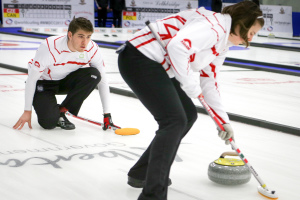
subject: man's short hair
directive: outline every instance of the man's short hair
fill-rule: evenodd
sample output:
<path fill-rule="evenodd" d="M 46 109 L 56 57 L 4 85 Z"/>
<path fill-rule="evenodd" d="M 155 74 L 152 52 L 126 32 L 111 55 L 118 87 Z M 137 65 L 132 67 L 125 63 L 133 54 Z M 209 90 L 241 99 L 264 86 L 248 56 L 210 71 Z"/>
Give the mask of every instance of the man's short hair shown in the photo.
<path fill-rule="evenodd" d="M 93 33 L 94 32 L 94 28 L 91 22 L 87 19 L 83 17 L 81 17 L 75 18 L 75 15 L 73 19 L 70 23 L 68 28 L 68 32 L 70 31 L 72 34 L 73 36 L 77 31 L 81 30 L 85 30 L 84 31 Z"/>

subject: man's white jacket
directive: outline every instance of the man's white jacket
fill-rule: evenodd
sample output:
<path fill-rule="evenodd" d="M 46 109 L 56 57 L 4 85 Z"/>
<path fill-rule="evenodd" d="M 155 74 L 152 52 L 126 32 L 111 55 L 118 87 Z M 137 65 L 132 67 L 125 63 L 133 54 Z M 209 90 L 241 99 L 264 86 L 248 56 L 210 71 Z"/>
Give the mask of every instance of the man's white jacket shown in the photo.
<path fill-rule="evenodd" d="M 110 113 L 109 99 L 109 95 L 110 95 L 108 82 L 105 71 L 105 65 L 98 46 L 95 42 L 91 41 L 88 44 L 86 48 L 83 52 L 73 52 L 69 49 L 67 44 L 68 40 L 68 36 L 52 36 L 43 41 L 37 51 L 34 58 L 28 63 L 28 77 L 26 82 L 25 91 L 25 110 L 32 110 L 32 105 L 33 99 L 36 87 L 37 80 L 60 80 L 64 78 L 72 72 L 85 67 L 94 67 L 98 69 L 101 75 L 101 80 L 98 85 L 99 92 L 102 104 L 103 109 L 103 113 Z"/>

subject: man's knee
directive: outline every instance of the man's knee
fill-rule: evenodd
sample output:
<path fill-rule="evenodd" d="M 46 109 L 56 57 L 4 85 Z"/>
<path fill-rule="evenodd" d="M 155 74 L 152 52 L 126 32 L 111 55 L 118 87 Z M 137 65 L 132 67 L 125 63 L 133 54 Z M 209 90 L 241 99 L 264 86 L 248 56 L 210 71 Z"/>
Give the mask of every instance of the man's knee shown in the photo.
<path fill-rule="evenodd" d="M 57 126 L 58 120 L 58 118 L 56 117 L 52 117 L 54 118 L 39 119 L 38 118 L 38 122 L 42 128 L 47 129 L 53 129 Z"/>
<path fill-rule="evenodd" d="M 99 71 L 98 70 L 98 69 L 91 67 L 89 69 L 89 75 L 91 79 L 91 81 L 95 83 L 96 84 L 98 84 L 99 83 L 101 79 L 101 75 Z"/>

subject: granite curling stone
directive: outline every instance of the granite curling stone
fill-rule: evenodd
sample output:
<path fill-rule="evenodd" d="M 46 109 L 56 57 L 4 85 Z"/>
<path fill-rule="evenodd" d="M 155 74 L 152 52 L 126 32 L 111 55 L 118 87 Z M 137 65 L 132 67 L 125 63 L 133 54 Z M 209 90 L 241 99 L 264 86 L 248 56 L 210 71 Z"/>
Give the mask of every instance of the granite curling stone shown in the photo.
<path fill-rule="evenodd" d="M 251 173 L 249 169 L 242 160 L 233 158 L 225 158 L 225 156 L 237 156 L 239 155 L 235 152 L 224 152 L 220 157 L 220 158 L 214 161 L 209 164 L 208 172 L 208 176 L 210 180 L 216 183 L 224 185 L 238 185 L 246 183 L 250 181 L 251 177 Z"/>

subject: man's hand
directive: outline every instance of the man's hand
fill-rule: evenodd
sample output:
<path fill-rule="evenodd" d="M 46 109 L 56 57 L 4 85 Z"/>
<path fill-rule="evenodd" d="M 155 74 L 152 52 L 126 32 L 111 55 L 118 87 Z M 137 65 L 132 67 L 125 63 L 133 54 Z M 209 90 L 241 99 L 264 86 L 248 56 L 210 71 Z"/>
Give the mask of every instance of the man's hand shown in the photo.
<path fill-rule="evenodd" d="M 21 130 L 25 124 L 27 122 L 30 129 L 32 129 L 31 122 L 31 117 L 32 111 L 27 111 L 25 110 L 24 112 L 17 122 L 13 127 L 15 129 Z"/>
<path fill-rule="evenodd" d="M 112 121 L 111 114 L 109 113 L 105 113 L 104 116 L 104 122 L 103 120 L 104 123 L 103 130 L 107 130 L 109 125 L 114 126 L 114 125 Z"/>
<path fill-rule="evenodd" d="M 218 128 L 219 134 L 218 132 L 219 137 L 223 140 L 225 140 L 225 144 L 227 145 L 231 143 L 230 142 L 229 139 L 232 138 L 234 142 L 234 133 L 232 128 L 230 124 L 229 123 L 227 124 L 223 124 L 223 126 L 225 130 L 226 131 L 219 130 Z"/>

